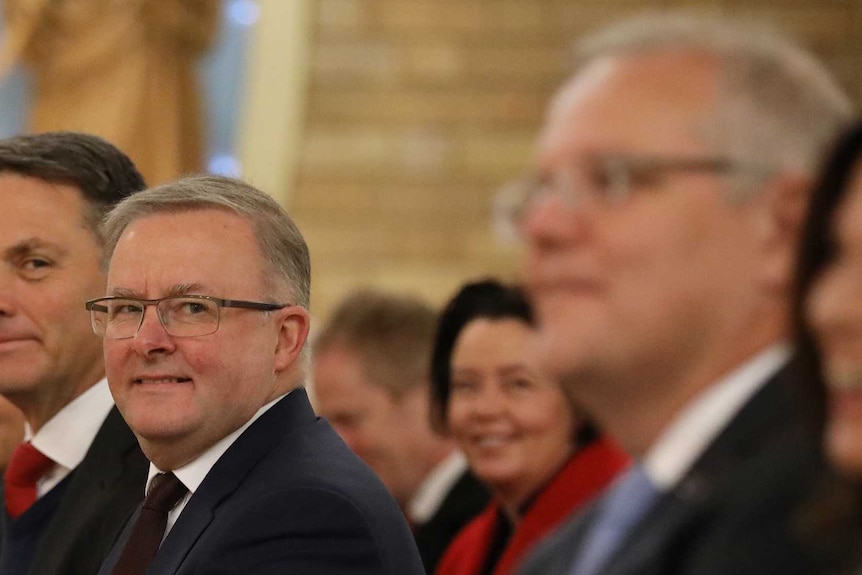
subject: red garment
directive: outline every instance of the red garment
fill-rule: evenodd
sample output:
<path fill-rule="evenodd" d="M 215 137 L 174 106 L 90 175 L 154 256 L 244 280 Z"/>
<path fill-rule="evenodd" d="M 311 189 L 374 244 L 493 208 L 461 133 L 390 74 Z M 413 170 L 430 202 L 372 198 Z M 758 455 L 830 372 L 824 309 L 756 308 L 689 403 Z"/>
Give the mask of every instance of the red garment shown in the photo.
<path fill-rule="evenodd" d="M 572 513 L 600 493 L 629 464 L 629 458 L 621 449 L 606 439 L 599 439 L 572 456 L 565 466 L 536 498 L 516 526 L 493 572 L 494 575 L 509 575 L 538 541 L 550 532 Z M 498 502 L 492 502 L 484 511 L 462 529 L 447 549 L 436 571 L 436 575 L 476 575 L 482 568 L 493 538 L 499 507 Z"/>
<path fill-rule="evenodd" d="M 10 516 L 15 520 L 37 501 L 37 481 L 54 466 L 54 461 L 41 452 L 29 442 L 25 442 L 18 445 L 14 450 L 4 476 L 6 508 Z"/>

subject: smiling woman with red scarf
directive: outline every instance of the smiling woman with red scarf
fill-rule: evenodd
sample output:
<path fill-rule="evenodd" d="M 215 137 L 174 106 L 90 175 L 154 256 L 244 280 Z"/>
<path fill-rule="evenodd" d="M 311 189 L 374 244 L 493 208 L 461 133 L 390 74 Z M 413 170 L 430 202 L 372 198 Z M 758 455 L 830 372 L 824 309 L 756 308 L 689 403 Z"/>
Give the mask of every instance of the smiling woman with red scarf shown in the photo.
<path fill-rule="evenodd" d="M 629 461 L 615 445 L 600 437 L 553 380 L 541 373 L 529 351 L 534 331 L 532 312 L 521 290 L 490 280 L 466 285 L 448 305 L 441 316 L 432 362 L 432 396 L 438 425 L 454 437 L 465 454 L 473 472 L 495 496 L 490 506 L 463 529 L 447 550 L 437 570 L 437 575 L 509 575 L 529 550 L 573 512 L 602 491 Z"/>

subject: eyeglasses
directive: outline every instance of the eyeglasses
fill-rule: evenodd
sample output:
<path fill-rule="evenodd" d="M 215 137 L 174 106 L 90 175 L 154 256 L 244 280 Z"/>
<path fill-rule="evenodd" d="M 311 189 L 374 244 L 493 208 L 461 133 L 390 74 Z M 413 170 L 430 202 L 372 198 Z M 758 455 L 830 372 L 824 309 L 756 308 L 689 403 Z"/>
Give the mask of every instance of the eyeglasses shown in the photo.
<path fill-rule="evenodd" d="M 690 172 L 704 172 L 724 175 L 743 173 L 758 177 L 766 177 L 773 171 L 764 166 L 723 157 L 674 157 L 619 155 L 589 157 L 551 174 L 531 173 L 502 187 L 495 198 L 494 211 L 495 223 L 515 231 L 521 224 L 529 208 L 542 199 L 553 194 L 559 195 L 565 206 L 574 207 L 587 198 L 603 205 L 619 204 L 629 198 L 634 191 L 653 187 L 661 183 L 664 177 L 670 174 Z"/>
<path fill-rule="evenodd" d="M 220 317 L 220 307 L 239 308 L 261 311 L 273 311 L 287 307 L 291 304 L 274 304 L 237 300 L 230 300 L 201 295 L 183 295 L 149 300 L 117 297 L 107 297 L 86 301 L 85 308 L 90 311 L 92 328 L 97 335 L 113 340 L 133 338 L 139 332 L 147 306 L 156 306 L 158 317 L 166 332 L 173 337 L 192 337 L 212 334 L 218 330 Z"/>

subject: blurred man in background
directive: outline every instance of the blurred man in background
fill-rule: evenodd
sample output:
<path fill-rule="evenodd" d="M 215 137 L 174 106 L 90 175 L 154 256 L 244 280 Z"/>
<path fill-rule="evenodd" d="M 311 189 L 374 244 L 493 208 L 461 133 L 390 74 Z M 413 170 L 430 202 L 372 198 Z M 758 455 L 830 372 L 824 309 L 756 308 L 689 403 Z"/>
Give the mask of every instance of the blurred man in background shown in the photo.
<path fill-rule="evenodd" d="M 432 573 L 445 548 L 458 531 L 487 504 L 489 495 L 469 471 L 463 454 L 457 451 L 452 440 L 432 430 L 430 415 L 430 358 L 436 327 L 436 313 L 419 299 L 380 292 L 360 290 L 341 302 L 315 341 L 313 358 L 315 399 L 318 412 L 329 420 L 351 449 L 370 465 L 389 489 L 410 521 L 427 572 Z"/>

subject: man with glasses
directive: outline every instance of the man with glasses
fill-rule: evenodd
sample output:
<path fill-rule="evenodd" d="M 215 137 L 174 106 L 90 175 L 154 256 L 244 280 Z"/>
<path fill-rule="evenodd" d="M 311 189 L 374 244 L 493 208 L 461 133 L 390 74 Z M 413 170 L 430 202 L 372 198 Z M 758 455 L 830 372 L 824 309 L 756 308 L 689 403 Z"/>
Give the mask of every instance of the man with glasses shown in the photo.
<path fill-rule="evenodd" d="M 0 203 L 3 213 L 0 236 L 0 393 L 23 413 L 26 421 L 26 442 L 16 447 L 5 473 L 3 487 L 4 512 L 0 518 L 0 574 L 31 574 L 95 573 L 124 522 L 141 499 L 146 476 L 146 461 L 133 435 L 114 406 L 105 377 L 101 340 L 90 331 L 89 319 L 80 302 L 103 293 L 106 278 L 100 267 L 103 240 L 97 225 L 103 214 L 124 197 L 145 187 L 143 179 L 126 155 L 100 138 L 79 133 L 59 132 L 0 139 Z"/>
<path fill-rule="evenodd" d="M 325 421 L 314 416 L 302 384 L 308 368 L 304 349 L 309 327 L 310 262 L 306 243 L 291 219 L 271 197 L 239 181 L 215 176 L 196 176 L 143 192 L 119 204 L 104 222 L 108 296 L 86 302 L 95 332 L 103 337 L 107 377 L 117 405 L 151 462 L 146 501 L 130 520 L 100 572 L 117 575 L 144 573 L 299 573 L 419 575 L 424 571 L 404 517 L 382 484 L 349 449 Z"/>
<path fill-rule="evenodd" d="M 577 575 L 818 573 L 826 557 L 811 554 L 796 531 L 795 514 L 821 471 L 816 434 L 804 421 L 802 400 L 795 394 L 787 314 L 794 248 L 812 174 L 835 133 L 851 115 L 848 99 L 813 58 L 770 32 L 694 17 L 666 15 L 627 22 L 583 42 L 582 67 L 555 97 L 538 141 L 538 175 L 507 189 L 503 204 L 510 219 L 527 240 L 526 279 L 541 322 L 540 353 L 577 401 L 632 454 L 636 464 L 600 501 L 564 528 L 527 563 L 520 573 Z"/>

